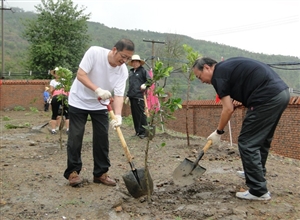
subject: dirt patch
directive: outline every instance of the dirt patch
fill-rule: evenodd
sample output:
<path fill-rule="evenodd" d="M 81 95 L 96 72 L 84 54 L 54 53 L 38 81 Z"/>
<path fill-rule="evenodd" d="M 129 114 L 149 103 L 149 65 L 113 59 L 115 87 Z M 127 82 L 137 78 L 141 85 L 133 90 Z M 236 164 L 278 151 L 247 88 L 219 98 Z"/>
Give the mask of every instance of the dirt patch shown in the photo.
<path fill-rule="evenodd" d="M 172 174 L 176 167 L 186 158 L 194 161 L 199 151 L 205 144 L 206 140 L 200 137 L 193 137 L 188 147 L 185 135 L 168 131 L 162 132 L 157 129 L 154 139 L 150 141 L 149 158 L 149 168 L 154 184 L 154 191 L 151 197 L 151 204 L 148 203 L 146 197 L 135 199 L 129 194 L 121 176 L 131 170 L 115 130 L 110 130 L 110 153 L 111 167 L 109 172 L 110 176 L 117 179 L 118 183 L 116 187 L 110 187 L 92 182 L 92 170 L 93 166 L 91 122 L 87 122 L 82 152 L 83 168 L 81 175 L 85 180 L 81 187 L 70 187 L 63 175 L 66 165 L 66 146 L 67 135 L 63 134 L 63 149 L 59 149 L 59 135 L 51 135 L 47 126 L 39 130 L 33 130 L 32 127 L 44 124 L 50 117 L 50 112 L 8 111 L 1 111 L 1 147 L 0 164 L 1 176 L 0 181 L 1 193 L 0 214 L 2 220 L 19 219 L 99 219 L 108 220 L 123 219 L 163 220 L 244 219 L 300 219 L 300 161 L 270 154 L 267 164 L 267 174 L 268 186 L 273 198 L 269 201 L 246 201 L 235 198 L 235 192 L 247 188 L 243 180 L 236 175 L 236 171 L 242 168 L 238 151 L 236 145 L 230 146 L 226 141 L 219 148 L 215 147 L 210 148 L 199 163 L 207 169 L 200 179 L 192 185 L 181 187 L 174 184 Z M 132 154 L 137 168 L 144 168 L 144 152 L 147 142 L 147 138 L 142 140 L 137 137 L 131 137 L 134 132 L 132 126 L 123 125 L 121 129 Z M 5 124 L 23 125 L 30 123 L 30 128 L 5 129 Z M 167 145 L 162 147 L 162 142 Z"/>

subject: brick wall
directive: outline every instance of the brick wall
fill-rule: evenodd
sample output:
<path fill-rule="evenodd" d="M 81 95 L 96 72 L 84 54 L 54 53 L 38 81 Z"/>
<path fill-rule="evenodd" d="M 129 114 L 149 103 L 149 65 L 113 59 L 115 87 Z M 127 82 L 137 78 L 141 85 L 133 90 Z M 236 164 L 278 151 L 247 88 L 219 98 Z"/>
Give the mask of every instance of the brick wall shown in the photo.
<path fill-rule="evenodd" d="M 297 159 L 300 159 L 300 97 L 292 97 L 287 108 L 284 112 L 277 126 L 271 146 L 271 152 L 284 156 Z M 189 105 L 188 114 L 189 134 L 205 137 L 209 136 L 213 130 L 215 130 L 218 124 L 220 115 L 222 108 L 221 104 L 216 104 L 214 100 L 203 100 L 201 101 L 191 101 Z M 232 116 L 230 122 L 232 141 L 233 143 L 237 143 L 238 137 L 247 109 L 243 107 L 235 110 L 235 112 Z M 166 122 L 166 127 L 169 129 L 184 133 L 186 133 L 186 104 L 183 104 L 183 108 L 175 112 L 176 121 L 172 120 Z M 222 137 L 222 140 L 230 141 L 229 126 L 228 124 L 225 129 L 225 133 Z"/>
<path fill-rule="evenodd" d="M 21 106 L 27 109 L 30 107 L 35 107 L 39 110 L 43 110 L 44 103 L 43 98 L 43 93 L 46 85 L 49 87 L 50 80 L 1 80 L 0 85 L 0 104 L 1 110 L 12 109 L 16 106 Z"/>
<path fill-rule="evenodd" d="M 43 108 L 43 92 L 45 86 L 49 86 L 50 80 L 2 80 L 0 83 L 0 106 L 1 110 L 12 109 L 16 106 L 21 106 L 27 109 L 30 107 L 35 107 L 42 112 Z M 300 97 L 292 97 L 289 106 L 284 112 L 276 130 L 272 144 L 271 151 L 280 155 L 296 159 L 300 159 Z M 188 111 L 187 109 L 188 116 L 189 134 L 206 137 L 216 128 L 222 108 L 221 104 L 216 104 L 214 100 L 199 100 L 195 101 L 190 101 Z M 186 104 L 184 103 L 182 109 L 175 112 L 174 115 L 177 120 L 171 120 L 165 124 L 166 127 L 179 132 L 186 133 Z M 246 112 L 246 108 L 237 108 L 230 121 L 232 136 L 232 142 L 237 144 L 237 140 L 244 116 Z M 124 105 L 123 110 L 123 116 L 127 116 L 131 113 L 129 105 Z M 222 137 L 223 140 L 230 141 L 228 125 L 225 129 L 225 133 Z"/>

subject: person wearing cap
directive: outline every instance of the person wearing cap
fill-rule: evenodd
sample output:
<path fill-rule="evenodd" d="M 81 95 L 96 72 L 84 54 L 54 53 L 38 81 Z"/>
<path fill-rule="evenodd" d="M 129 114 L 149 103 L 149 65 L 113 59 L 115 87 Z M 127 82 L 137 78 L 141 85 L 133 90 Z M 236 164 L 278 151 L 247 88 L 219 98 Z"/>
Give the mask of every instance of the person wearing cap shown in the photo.
<path fill-rule="evenodd" d="M 128 39 L 120 39 L 110 50 L 99 46 L 91 46 L 85 53 L 79 65 L 76 77 L 72 84 L 69 97 L 69 105 L 70 127 L 67 144 L 67 167 L 64 173 L 64 177 L 68 180 L 70 186 L 78 186 L 83 180 L 80 175 L 83 164 L 81 158 L 81 153 L 85 128 L 88 116 L 91 118 L 93 130 L 93 141 L 92 145 L 93 151 L 93 182 L 110 186 L 116 186 L 116 181 L 108 175 L 108 171 L 111 166 L 109 156 L 109 125 L 114 129 L 121 126 L 122 122 L 122 116 L 121 116 L 128 72 L 126 64 L 130 59 L 134 53 L 134 43 Z M 112 106 L 116 118 L 109 121 L 109 113 L 107 108 L 113 93 L 113 99 Z"/>
<path fill-rule="evenodd" d="M 151 78 L 148 72 L 143 66 L 145 63 L 145 61 L 141 60 L 140 55 L 134 54 L 128 64 L 132 67 L 129 72 L 129 87 L 127 93 L 127 98 L 125 99 L 125 103 L 130 102 L 131 111 L 134 124 L 135 135 L 142 139 L 146 137 L 146 131 L 143 126 L 147 126 L 147 118 L 145 114 L 145 109 L 144 94 L 147 87 L 146 84 Z"/>
<path fill-rule="evenodd" d="M 43 93 L 44 105 L 44 110 L 46 113 L 49 109 L 49 102 L 50 96 L 49 91 L 49 87 L 45 87 L 45 89 Z"/>
<path fill-rule="evenodd" d="M 241 199 L 252 200 L 271 200 L 271 195 L 267 188 L 266 173 L 266 164 L 269 151 L 274 133 L 282 114 L 288 105 L 290 98 L 289 90 L 287 84 L 281 79 L 277 73 L 266 64 L 256 60 L 244 57 L 234 57 L 218 63 L 217 61 L 208 57 L 204 57 L 196 60 L 192 68 L 196 77 L 204 83 L 212 84 L 222 103 L 222 110 L 218 125 L 215 130 L 209 135 L 207 139 L 212 141 L 214 145 L 218 145 L 225 128 L 233 113 L 236 106 L 233 100 L 240 102 L 248 109 L 246 113 L 238 139 L 238 146 L 244 170 L 246 185 L 250 188 L 243 192 L 237 192 L 236 197 Z"/>

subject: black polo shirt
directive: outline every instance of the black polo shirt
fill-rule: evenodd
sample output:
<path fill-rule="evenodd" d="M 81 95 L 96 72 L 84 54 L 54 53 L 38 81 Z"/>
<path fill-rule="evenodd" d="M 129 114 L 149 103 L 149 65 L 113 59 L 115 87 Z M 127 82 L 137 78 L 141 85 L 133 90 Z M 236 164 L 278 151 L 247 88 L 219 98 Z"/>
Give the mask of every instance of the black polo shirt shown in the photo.
<path fill-rule="evenodd" d="M 240 102 L 247 107 L 252 107 L 257 106 L 269 100 L 284 90 L 288 87 L 285 82 L 281 79 L 277 73 L 266 64 L 259 61 L 248 58 L 240 57 L 234 57 L 236 58 L 231 58 L 216 64 L 215 67 L 211 82 L 220 98 L 229 95 L 233 99 Z"/>

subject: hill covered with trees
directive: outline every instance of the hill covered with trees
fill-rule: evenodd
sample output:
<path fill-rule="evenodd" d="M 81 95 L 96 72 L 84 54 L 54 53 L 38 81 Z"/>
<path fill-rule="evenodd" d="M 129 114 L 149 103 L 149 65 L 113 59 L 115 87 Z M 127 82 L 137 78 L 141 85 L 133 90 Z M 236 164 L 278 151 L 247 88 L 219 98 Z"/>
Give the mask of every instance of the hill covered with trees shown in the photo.
<path fill-rule="evenodd" d="M 152 61 L 152 55 L 166 64 L 174 67 L 174 71 L 166 82 L 160 82 L 166 84 L 165 89 L 185 100 L 186 96 L 187 82 L 184 78 L 180 67 L 186 62 L 186 54 L 184 53 L 182 45 L 187 44 L 203 56 L 208 56 L 220 61 L 222 57 L 225 59 L 237 56 L 243 56 L 259 60 L 268 64 L 289 63 L 300 63 L 300 59 L 292 56 L 272 55 L 268 55 L 260 53 L 254 53 L 237 48 L 221 44 L 201 40 L 197 40 L 187 36 L 168 33 L 160 33 L 151 31 L 137 30 L 125 30 L 114 28 L 110 28 L 101 23 L 93 22 L 88 22 L 88 34 L 91 39 L 88 46 L 96 45 L 108 48 L 112 48 L 115 42 L 124 37 L 133 40 L 136 46 L 136 52 L 143 58 L 148 59 L 146 68 L 150 68 Z M 18 8 L 13 8 L 14 12 L 8 11 L 4 11 L 4 43 L 5 73 L 28 73 L 30 71 L 34 72 L 37 70 L 32 70 L 26 69 L 28 43 L 24 36 L 25 27 L 23 22 L 29 19 L 34 19 L 38 16 L 32 12 L 26 12 L 22 9 Z M 300 90 L 300 71 L 293 66 L 285 65 L 277 65 L 273 67 L 290 87 L 295 89 Z M 215 93 L 212 86 L 203 84 L 197 80 L 193 80 L 191 90 L 191 99 L 210 99 L 214 98 Z M 152 49 L 153 44 L 146 40 L 151 40 L 163 42 L 167 44 L 154 44 L 154 50 Z M 43 74 L 47 75 L 47 69 Z M 74 72 L 77 70 L 74 67 Z M 293 68 L 297 70 L 290 70 Z"/>

